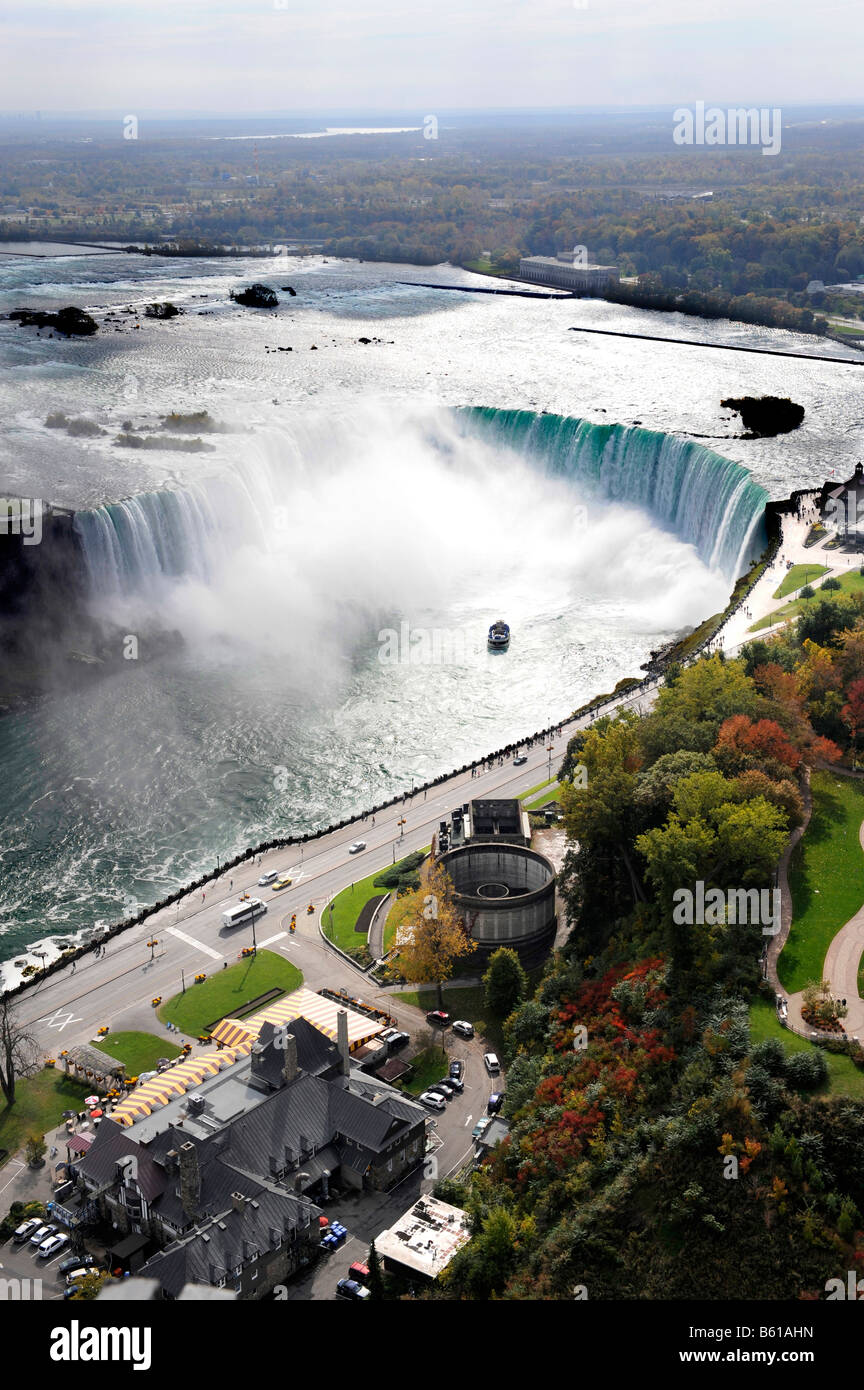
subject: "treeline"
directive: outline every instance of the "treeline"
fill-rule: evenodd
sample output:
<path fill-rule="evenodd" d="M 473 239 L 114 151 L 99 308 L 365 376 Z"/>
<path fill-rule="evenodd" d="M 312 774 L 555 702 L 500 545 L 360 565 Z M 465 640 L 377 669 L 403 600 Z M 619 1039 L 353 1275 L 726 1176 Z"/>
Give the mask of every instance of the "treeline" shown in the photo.
<path fill-rule="evenodd" d="M 722 293 L 691 290 L 681 293 L 666 290 L 650 279 L 637 285 L 621 284 L 605 289 L 603 297 L 615 302 L 667 312 L 677 312 L 711 319 L 726 318 L 748 323 L 792 330 L 822 336 L 828 331 L 828 321 L 807 308 L 798 308 L 784 301 L 756 295 L 733 296 Z"/>

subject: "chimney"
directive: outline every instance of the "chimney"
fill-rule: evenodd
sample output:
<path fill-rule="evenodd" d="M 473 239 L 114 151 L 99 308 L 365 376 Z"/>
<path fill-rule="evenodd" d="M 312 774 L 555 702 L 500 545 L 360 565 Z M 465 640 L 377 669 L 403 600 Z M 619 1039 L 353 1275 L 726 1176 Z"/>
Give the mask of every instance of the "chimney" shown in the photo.
<path fill-rule="evenodd" d="M 337 1016 L 337 1044 L 341 1059 L 341 1073 L 347 1077 L 350 1071 L 347 1012 L 343 1009 L 339 1009 Z"/>
<path fill-rule="evenodd" d="M 287 1032 L 284 1037 L 284 1059 L 282 1073 L 285 1085 L 289 1084 L 296 1078 L 298 1069 L 296 1040 L 293 1034 Z"/>
<path fill-rule="evenodd" d="M 197 1214 L 200 1195 L 200 1173 L 196 1145 L 190 1141 L 185 1141 L 180 1148 L 180 1194 L 183 1211 L 190 1220 L 194 1220 Z"/>
<path fill-rule="evenodd" d="M 265 1053 L 265 1049 L 260 1042 L 256 1042 L 252 1048 L 251 1057 L 251 1071 L 253 1076 L 257 1077 L 263 1074 L 263 1061 Z"/>
<path fill-rule="evenodd" d="M 245 1204 L 245 1197 L 240 1193 L 235 1191 L 231 1195 L 231 1199 L 233 1210 L 238 1211 L 243 1211 Z"/>

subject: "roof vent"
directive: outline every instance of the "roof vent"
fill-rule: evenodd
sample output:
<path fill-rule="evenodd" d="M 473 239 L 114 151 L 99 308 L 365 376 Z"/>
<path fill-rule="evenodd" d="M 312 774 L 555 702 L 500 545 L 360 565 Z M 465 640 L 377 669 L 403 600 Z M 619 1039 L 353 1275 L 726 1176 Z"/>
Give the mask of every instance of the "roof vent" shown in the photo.
<path fill-rule="evenodd" d="M 204 1108 L 205 1100 L 202 1095 L 196 1093 L 188 1096 L 187 1101 L 188 1110 L 190 1114 L 199 1114 Z"/>

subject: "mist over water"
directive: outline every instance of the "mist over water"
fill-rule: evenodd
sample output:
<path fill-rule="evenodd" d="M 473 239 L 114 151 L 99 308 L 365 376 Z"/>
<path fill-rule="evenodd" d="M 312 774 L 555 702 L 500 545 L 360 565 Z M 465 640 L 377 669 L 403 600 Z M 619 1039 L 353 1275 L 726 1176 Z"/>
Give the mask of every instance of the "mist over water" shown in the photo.
<path fill-rule="evenodd" d="M 314 413 L 237 441 L 231 468 L 183 489 L 165 490 L 80 514 L 77 521 L 89 567 L 94 609 L 131 630 L 157 623 L 179 630 L 195 651 L 230 645 L 273 660 L 290 659 L 296 683 L 343 681 L 353 655 L 360 659 L 379 629 L 406 618 L 414 627 L 443 626 L 480 637 L 501 607 L 514 621 L 529 622 L 538 600 L 569 610 L 575 594 L 627 608 L 634 630 L 667 631 L 693 619 L 724 587 L 677 538 L 659 533 L 645 510 L 609 502 L 584 479 L 547 472 L 531 457 L 478 431 L 473 421 L 445 409 L 376 404 Z"/>
<path fill-rule="evenodd" d="M 23 890 L 5 900 L 9 949 L 37 936 L 118 917 L 260 839 L 322 825 L 562 717 L 581 700 L 638 668 L 652 646 L 724 604 L 729 578 L 702 563 L 693 546 L 656 526 L 646 512 L 614 502 L 469 428 L 448 409 L 387 404 L 314 412 L 232 442 L 234 462 L 195 483 L 79 514 L 96 610 L 145 642 L 154 623 L 183 633 L 183 652 L 148 665 L 142 660 L 98 686 L 1 722 L 0 746 L 12 776 L 2 820 L 4 860 Z M 386 632 L 401 633 L 438 633 L 444 643 L 419 655 L 401 644 L 396 660 L 384 661 Z M 513 643 L 505 658 L 485 651 L 485 630 L 500 615 L 512 623 Z"/>

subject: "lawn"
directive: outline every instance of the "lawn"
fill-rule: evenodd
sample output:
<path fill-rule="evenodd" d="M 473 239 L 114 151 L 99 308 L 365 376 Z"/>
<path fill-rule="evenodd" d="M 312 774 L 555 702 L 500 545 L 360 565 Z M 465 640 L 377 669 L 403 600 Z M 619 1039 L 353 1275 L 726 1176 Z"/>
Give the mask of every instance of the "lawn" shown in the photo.
<path fill-rule="evenodd" d="M 322 927 L 327 938 L 349 955 L 366 958 L 367 948 L 367 937 L 356 932 L 355 927 L 362 908 L 370 899 L 388 892 L 387 887 L 375 886 L 375 880 L 388 871 L 398 870 L 405 861 L 401 860 L 394 865 L 379 868 L 374 873 L 341 891 L 322 912 Z M 429 846 L 423 852 L 428 853 Z M 385 935 L 385 952 L 387 947 Z M 396 933 L 393 929 L 391 937 Z"/>
<path fill-rule="evenodd" d="M 185 993 L 180 993 L 158 1008 L 158 1016 L 163 1023 L 170 1021 L 187 1035 L 198 1036 L 223 1017 L 234 1017 L 248 1003 L 275 988 L 282 993 L 291 993 L 303 984 L 303 974 L 290 962 L 270 950 L 259 950 L 256 954 L 217 972 L 200 984 L 188 983 Z"/>
<path fill-rule="evenodd" d="M 523 802 L 525 809 L 530 812 L 536 812 L 551 802 L 560 803 L 561 791 L 561 784 L 549 784 L 548 789 L 535 799 L 528 803 Z"/>
<path fill-rule="evenodd" d="M 847 573 L 837 576 L 840 587 L 839 591 L 828 591 L 824 594 L 817 588 L 813 599 L 797 599 L 778 608 L 751 625 L 747 630 L 753 632 L 769 627 L 790 617 L 797 617 L 808 603 L 812 603 L 819 598 L 834 595 L 864 592 L 864 576 L 858 566 Z M 808 567 L 798 566 L 803 569 Z"/>
<path fill-rule="evenodd" d="M 813 579 L 827 572 L 827 566 L 816 564 L 795 564 L 790 568 L 782 582 L 772 596 L 776 599 L 782 599 L 789 593 L 794 591 L 808 583 L 812 583 Z"/>
<path fill-rule="evenodd" d="M 15 1102 L 11 1108 L 4 1104 L 0 1110 L 0 1149 L 6 1149 L 11 1154 L 24 1145 L 30 1135 L 42 1135 L 62 1124 L 62 1112 L 67 1109 L 82 1110 L 85 1096 L 92 1090 L 92 1083 L 72 1081 L 61 1068 L 44 1068 L 32 1077 L 17 1082 Z"/>
<path fill-rule="evenodd" d="M 776 1009 L 767 1001 L 757 997 L 750 1007 L 750 1029 L 751 1039 L 754 1044 L 769 1038 L 778 1038 L 789 1054 L 810 1050 L 815 1045 L 782 1027 L 777 1018 Z M 829 1075 L 828 1086 L 821 1092 L 835 1097 L 848 1097 L 859 1100 L 864 1099 L 864 1071 L 859 1070 L 849 1057 L 831 1053 L 823 1049 Z"/>
<path fill-rule="evenodd" d="M 520 795 L 519 799 L 525 806 L 532 797 L 544 788 L 549 788 L 557 783 L 557 777 L 553 777 L 545 779 Z"/>
<path fill-rule="evenodd" d="M 826 772 L 814 772 L 811 781 L 813 809 L 808 827 L 792 854 L 789 876 L 793 907 L 792 927 L 778 962 L 778 976 L 787 992 L 800 991 L 811 981 L 821 979 L 826 952 L 834 936 L 864 903 L 864 858 L 859 841 L 859 830 L 864 814 L 864 782 Z"/>
<path fill-rule="evenodd" d="M 125 1064 L 127 1077 L 137 1075 L 144 1071 L 154 1070 L 159 1059 L 164 1057 L 170 1060 L 180 1054 L 180 1049 L 173 1044 L 153 1034 L 140 1032 L 119 1032 L 102 1037 L 97 1044 L 100 1049 Z"/>
<path fill-rule="evenodd" d="M 411 1060 L 412 1074 L 401 1082 L 401 1087 L 413 1095 L 420 1095 L 428 1086 L 438 1082 L 448 1074 L 448 1055 L 445 1049 L 439 1046 L 433 1046 L 420 1052 Z"/>

